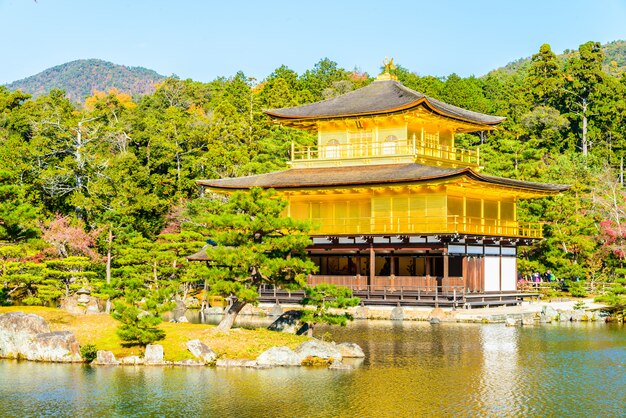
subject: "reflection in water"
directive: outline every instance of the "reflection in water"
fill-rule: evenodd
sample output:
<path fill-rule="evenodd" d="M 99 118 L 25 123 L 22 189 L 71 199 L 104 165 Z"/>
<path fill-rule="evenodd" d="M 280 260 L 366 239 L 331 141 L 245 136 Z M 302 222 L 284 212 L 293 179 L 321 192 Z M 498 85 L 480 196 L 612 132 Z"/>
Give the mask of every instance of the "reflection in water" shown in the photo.
<path fill-rule="evenodd" d="M 128 366 L 111 368 L 8 361 L 0 361 L 0 396 L 3 416 L 181 416 L 185 415 L 254 417 L 261 416 L 289 417 L 298 416 L 332 417 L 375 416 L 623 416 L 626 400 L 620 389 L 626 384 L 626 350 L 624 328 L 590 324 L 513 328 L 497 325 L 401 323 L 357 321 L 346 328 L 321 328 L 318 333 L 331 332 L 336 340 L 358 342 L 364 349 L 368 357 L 358 369 L 349 371 L 301 368 L 282 368 L 266 370 Z"/>

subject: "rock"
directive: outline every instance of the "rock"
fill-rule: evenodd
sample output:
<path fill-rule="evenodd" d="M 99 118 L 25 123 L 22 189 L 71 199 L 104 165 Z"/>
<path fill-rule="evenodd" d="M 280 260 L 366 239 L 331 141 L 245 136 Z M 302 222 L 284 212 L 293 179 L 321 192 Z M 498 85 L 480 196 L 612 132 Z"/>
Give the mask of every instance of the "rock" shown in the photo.
<path fill-rule="evenodd" d="M 341 343 L 337 345 L 337 346 L 343 358 L 364 358 L 365 355 L 362 349 L 358 344 L 354 343 Z"/>
<path fill-rule="evenodd" d="M 294 334 L 297 332 L 300 325 L 299 321 L 302 316 L 302 311 L 296 310 L 289 310 L 283 314 L 270 325 L 268 327 L 269 330 L 279 331 L 287 333 Z"/>
<path fill-rule="evenodd" d="M 187 318 L 184 316 L 182 316 L 178 318 L 177 322 L 182 323 L 187 323 L 189 322 Z"/>
<path fill-rule="evenodd" d="M 523 315 L 521 321 L 522 325 L 527 326 L 531 326 L 535 324 L 535 318 L 533 314 L 529 315 Z"/>
<path fill-rule="evenodd" d="M 402 307 L 396 306 L 398 307 L 396 307 L 392 309 L 390 319 L 393 320 L 397 320 L 402 321 L 404 318 L 404 311 Z"/>
<path fill-rule="evenodd" d="M 183 366 L 205 366 L 205 362 L 199 360 L 185 359 L 187 360 L 178 361 L 173 363 L 174 365 Z"/>
<path fill-rule="evenodd" d="M 66 331 L 51 332 L 45 320 L 39 316 L 17 312 L 0 315 L 0 357 L 9 358 L 22 358 L 35 361 L 66 362 L 81 362 L 80 347 L 73 333 Z"/>
<path fill-rule="evenodd" d="M 257 368 L 258 366 L 256 360 L 242 359 L 219 359 L 216 363 L 216 367 L 223 367 L 227 368 L 234 367 L 240 367 Z"/>
<path fill-rule="evenodd" d="M 122 357 L 119 361 L 120 364 L 127 365 L 138 365 L 143 364 L 145 363 L 144 359 L 138 356 L 128 356 L 126 357 Z"/>
<path fill-rule="evenodd" d="M 446 315 L 444 310 L 441 308 L 434 308 L 429 314 L 428 319 L 430 320 L 434 318 L 439 319 L 440 321 L 444 319 Z"/>
<path fill-rule="evenodd" d="M 516 319 L 511 317 L 507 317 L 505 320 L 505 325 L 508 327 L 512 327 L 516 326 L 521 325 L 521 320 Z"/>
<path fill-rule="evenodd" d="M 60 308 L 72 314 L 77 315 L 100 313 L 102 309 L 100 301 L 98 298 L 84 294 L 79 294 L 68 297 L 62 298 L 60 302 Z"/>
<path fill-rule="evenodd" d="M 316 340 L 310 340 L 303 343 L 296 348 L 295 352 L 300 356 L 301 360 L 307 357 L 316 357 L 326 359 L 332 359 L 341 361 L 343 356 L 335 344 Z"/>
<path fill-rule="evenodd" d="M 360 306 L 356 308 L 354 316 L 355 319 L 368 319 L 369 317 L 369 312 L 370 314 L 369 308 L 368 308 L 364 306 Z"/>
<path fill-rule="evenodd" d="M 560 322 L 568 322 L 572 320 L 572 316 L 573 312 L 568 310 L 559 310 L 558 318 Z"/>
<path fill-rule="evenodd" d="M 38 334 L 50 332 L 49 326 L 43 318 L 39 316 L 31 314 L 25 314 L 21 312 L 13 312 L 0 315 L 0 358 L 12 358 L 25 357 L 25 353 L 30 350 L 30 345 Z"/>
<path fill-rule="evenodd" d="M 586 312 L 582 310 L 574 310 L 571 315 L 571 321 L 580 322 L 589 320 L 588 319 L 586 315 Z"/>
<path fill-rule="evenodd" d="M 541 313 L 540 316 L 540 320 L 539 318 L 541 324 L 550 323 L 551 321 L 551 319 L 547 317 L 544 313 Z"/>
<path fill-rule="evenodd" d="M 283 309 L 281 305 L 277 303 L 273 305 L 270 311 L 270 315 L 272 316 L 279 317 L 283 314 Z"/>
<path fill-rule="evenodd" d="M 91 364 L 100 365 L 117 365 L 120 363 L 116 359 L 112 352 L 103 350 L 98 350 L 97 352 L 97 356 L 93 363 Z"/>
<path fill-rule="evenodd" d="M 429 323 L 433 325 L 439 324 L 441 323 L 441 319 L 436 317 L 434 317 L 429 319 Z"/>
<path fill-rule="evenodd" d="M 280 366 L 300 366 L 302 359 L 296 352 L 287 347 L 282 346 L 280 347 L 272 347 L 257 357 L 256 361 L 259 366 L 267 366 L 271 367 Z"/>
<path fill-rule="evenodd" d="M 103 311 L 100 301 L 96 298 L 94 297 L 90 297 L 90 299 L 86 306 L 86 314 L 97 314 Z"/>
<path fill-rule="evenodd" d="M 345 364 L 340 361 L 335 360 L 328 368 L 328 369 L 333 370 L 353 370 L 354 366 L 347 364 Z"/>
<path fill-rule="evenodd" d="M 160 365 L 165 364 L 164 359 L 164 355 L 163 346 L 159 344 L 150 344 L 146 346 L 144 357 L 145 365 Z"/>
<path fill-rule="evenodd" d="M 546 316 L 546 321 L 549 322 L 556 321 L 559 315 L 559 314 L 556 309 L 548 305 L 543 305 L 541 313 Z"/>
<path fill-rule="evenodd" d="M 69 331 L 57 331 L 37 334 L 29 352 L 25 353 L 28 360 L 55 362 L 82 362 L 83 360 L 80 351 L 79 343 L 73 333 Z"/>
<path fill-rule="evenodd" d="M 211 349 L 199 340 L 191 340 L 186 343 L 186 345 L 191 354 L 200 359 L 205 363 L 210 363 L 214 362 L 217 358 L 217 354 Z"/>

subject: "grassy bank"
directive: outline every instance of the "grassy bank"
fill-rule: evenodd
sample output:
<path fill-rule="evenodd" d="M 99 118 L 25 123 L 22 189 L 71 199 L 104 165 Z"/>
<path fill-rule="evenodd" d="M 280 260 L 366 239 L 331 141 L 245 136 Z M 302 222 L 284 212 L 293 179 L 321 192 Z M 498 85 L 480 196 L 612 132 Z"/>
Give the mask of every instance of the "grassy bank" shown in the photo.
<path fill-rule="evenodd" d="M 260 353 L 273 346 L 287 346 L 293 349 L 308 338 L 261 329 L 252 330 L 240 329 L 233 329 L 228 333 L 218 332 L 213 325 L 182 323 L 162 323 L 159 327 L 166 332 L 166 338 L 157 343 L 163 345 L 166 360 L 175 361 L 194 358 L 186 348 L 185 343 L 190 340 L 199 339 L 216 352 L 220 357 L 229 358 L 256 358 Z M 81 346 L 88 344 L 94 344 L 98 349 L 111 351 L 118 357 L 143 354 L 143 349 L 138 347 L 123 347 L 122 342 L 116 334 L 118 322 L 109 315 L 104 314 L 75 316 L 59 309 L 39 307 L 18 306 L 20 307 L 0 307 L 0 314 L 10 312 L 20 312 L 36 314 L 42 317 L 49 323 L 51 330 L 56 331 L 67 330 L 75 334 Z"/>

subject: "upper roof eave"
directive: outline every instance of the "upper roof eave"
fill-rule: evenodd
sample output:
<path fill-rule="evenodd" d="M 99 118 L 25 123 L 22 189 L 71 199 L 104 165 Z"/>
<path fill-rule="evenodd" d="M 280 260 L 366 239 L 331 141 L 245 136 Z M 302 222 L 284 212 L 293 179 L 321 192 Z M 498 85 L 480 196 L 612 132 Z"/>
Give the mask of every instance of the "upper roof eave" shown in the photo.
<path fill-rule="evenodd" d="M 504 121 L 506 117 L 493 116 L 463 109 L 424 95 L 409 88 L 396 81 L 377 81 L 369 85 L 334 98 L 300 106 L 277 109 L 265 109 L 264 113 L 271 117 L 280 121 L 291 122 L 351 118 L 395 113 L 407 111 L 422 105 L 431 112 L 441 116 L 480 126 L 494 126 Z"/>

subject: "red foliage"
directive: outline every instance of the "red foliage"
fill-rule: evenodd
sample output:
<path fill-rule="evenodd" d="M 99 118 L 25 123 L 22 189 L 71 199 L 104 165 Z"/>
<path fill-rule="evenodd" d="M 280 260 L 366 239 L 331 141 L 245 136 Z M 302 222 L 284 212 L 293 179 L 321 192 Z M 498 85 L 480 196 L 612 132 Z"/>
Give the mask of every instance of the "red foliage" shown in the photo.
<path fill-rule="evenodd" d="M 93 260 L 98 260 L 100 257 L 94 248 L 96 244 L 96 239 L 101 231 L 99 229 L 89 232 L 85 232 L 84 225 L 81 221 L 77 221 L 76 225 L 72 225 L 70 217 L 58 215 L 48 226 L 44 227 L 42 236 L 45 241 L 52 246 L 47 252 L 57 257 L 64 258 L 71 256 L 86 256 Z"/>
<path fill-rule="evenodd" d="M 603 240 L 603 246 L 611 250 L 615 256 L 622 260 L 626 258 L 626 225 L 617 225 L 612 221 L 606 220 L 599 223 L 600 227 L 600 236 Z"/>

